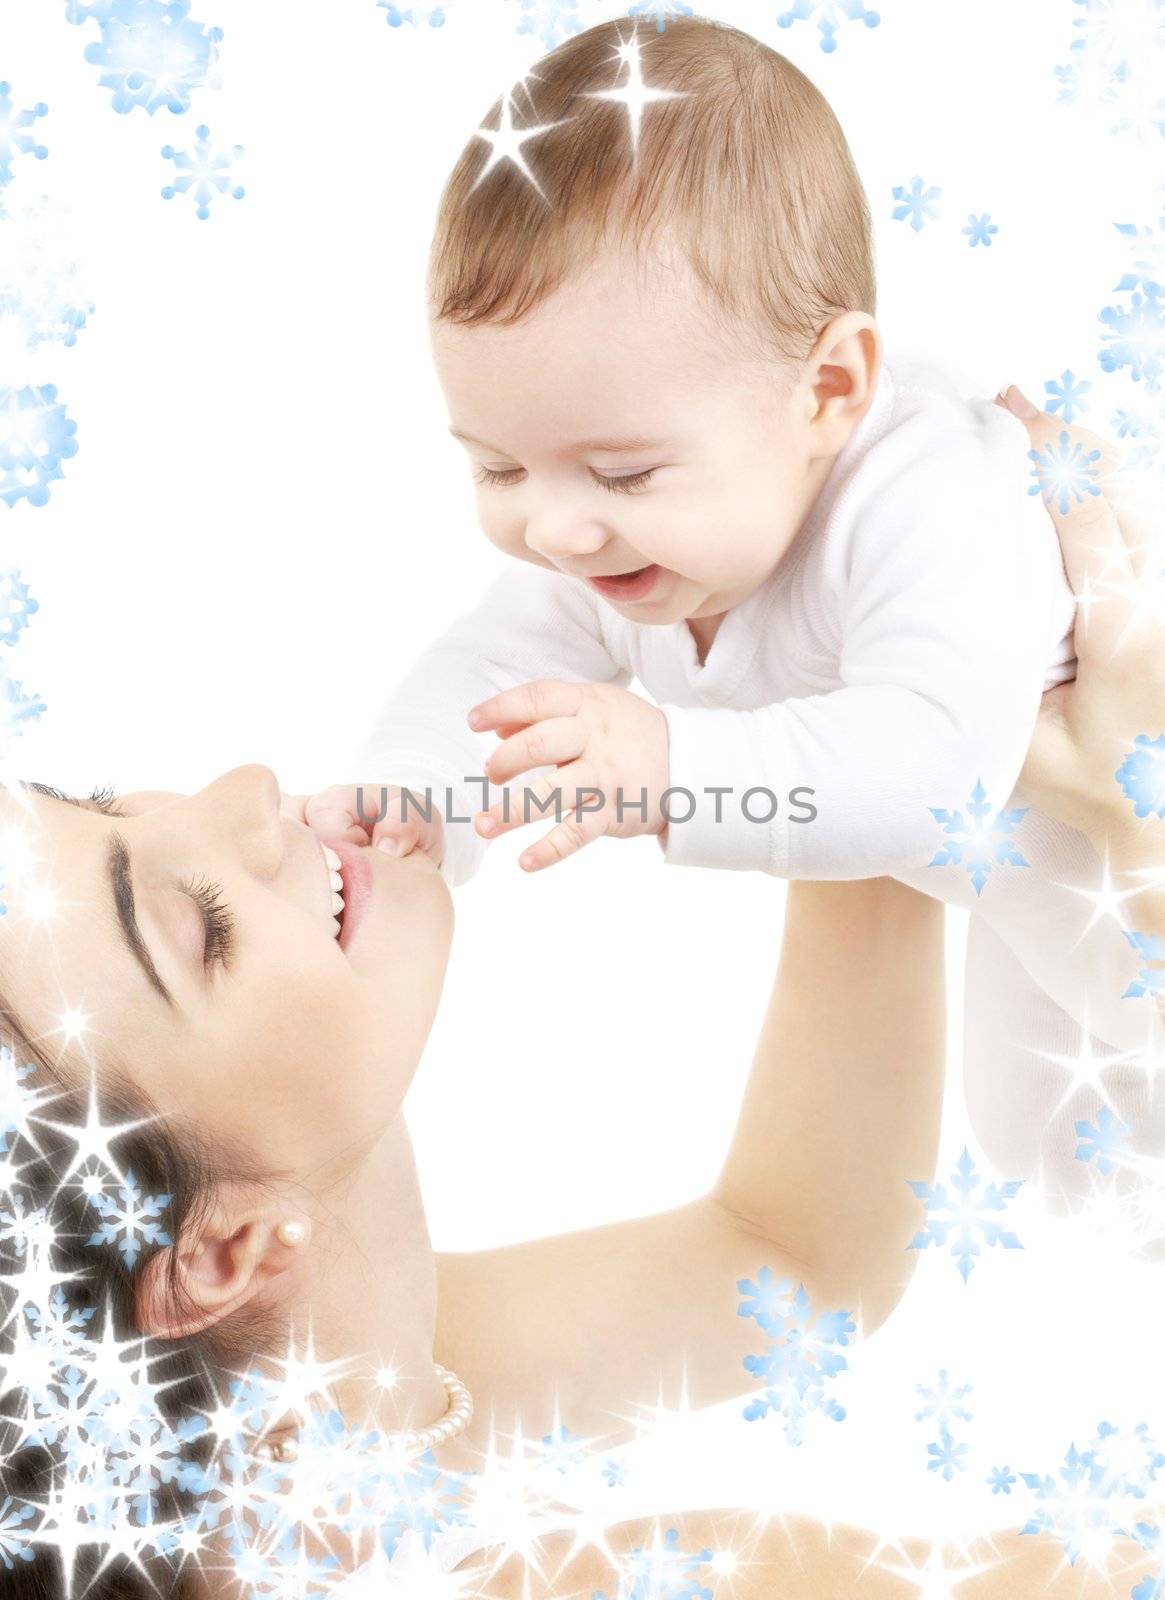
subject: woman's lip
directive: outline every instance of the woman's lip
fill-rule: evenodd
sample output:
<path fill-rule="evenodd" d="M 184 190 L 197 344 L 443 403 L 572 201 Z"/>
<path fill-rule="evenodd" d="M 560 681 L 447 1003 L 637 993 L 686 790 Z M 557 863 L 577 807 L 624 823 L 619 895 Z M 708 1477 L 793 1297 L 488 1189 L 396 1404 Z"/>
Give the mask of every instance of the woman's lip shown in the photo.
<path fill-rule="evenodd" d="M 340 857 L 344 905 L 337 942 L 342 950 L 346 950 L 355 936 L 372 893 L 372 880 L 368 846 L 356 846 L 347 841 L 331 840 L 328 845 Z"/>
<path fill-rule="evenodd" d="M 587 578 L 587 582 L 606 598 L 632 602 L 644 598 L 654 586 L 662 570 L 657 564 L 650 564 L 632 575 L 624 575 Z"/>

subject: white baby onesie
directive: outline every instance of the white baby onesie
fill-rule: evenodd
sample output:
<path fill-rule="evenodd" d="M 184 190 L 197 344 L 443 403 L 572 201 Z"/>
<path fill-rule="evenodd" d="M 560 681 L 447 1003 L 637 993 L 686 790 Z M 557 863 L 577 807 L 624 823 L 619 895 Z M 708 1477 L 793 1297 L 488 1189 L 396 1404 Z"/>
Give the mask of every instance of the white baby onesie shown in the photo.
<path fill-rule="evenodd" d="M 666 714 L 672 796 L 663 853 L 667 863 L 759 870 L 789 879 L 851 879 L 888 874 L 984 918 L 1057 1015 L 1053 1050 L 1064 1054 L 1064 1020 L 1088 1030 L 1099 1052 L 1136 1052 L 1162 1031 L 1152 1002 L 1122 997 L 1142 964 L 1112 918 L 1092 919 L 1092 903 L 1075 891 L 1097 885 L 1102 867 L 1084 836 L 1032 809 L 995 833 L 1029 864 L 996 863 L 976 885 L 966 863 L 929 864 L 960 837 L 942 830 L 936 808 L 974 827 L 973 806 L 986 807 L 986 821 L 1027 804 L 1016 787 L 1043 691 L 1074 676 L 1073 603 L 1055 532 L 1033 474 L 1026 428 L 990 399 L 966 399 L 942 370 L 893 355 L 884 360 L 873 402 L 836 460 L 809 516 L 771 577 L 724 618 L 702 665 L 686 621 L 655 626 L 629 621 L 578 579 L 527 563 L 514 562 L 416 663 L 384 707 L 356 769 L 382 782 L 430 788 L 445 819 L 444 875 L 455 886 L 476 872 L 486 845 L 466 820 L 483 805 L 481 766 L 497 740 L 466 728 L 467 709 L 496 691 L 536 678 L 639 683 Z M 1068 1070 L 1043 1065 L 1045 1114 L 1061 1118 L 1058 1145 L 1037 1155 L 1071 1188 L 1073 1119 L 1094 1114 L 1102 1101 L 1092 1090 L 1059 1105 Z M 979 1060 L 966 1062 L 969 1086 L 1011 1024 L 987 991 L 978 993 L 972 960 L 966 1011 L 991 1008 L 972 1033 Z M 1144 1074 L 1128 1073 L 1123 1116 L 1152 1147 L 1165 1128 L 1150 1129 Z M 975 1124 L 988 1156 L 1016 1151 L 999 1133 L 1012 1122 L 1006 1097 Z M 1022 1099 L 1028 1120 L 1042 1113 Z"/>

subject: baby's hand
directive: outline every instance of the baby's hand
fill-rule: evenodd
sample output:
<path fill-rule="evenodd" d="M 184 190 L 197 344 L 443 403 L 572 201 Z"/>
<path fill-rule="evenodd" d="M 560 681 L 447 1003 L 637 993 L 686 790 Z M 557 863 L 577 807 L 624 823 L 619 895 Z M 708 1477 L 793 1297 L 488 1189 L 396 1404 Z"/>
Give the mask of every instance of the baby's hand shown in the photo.
<path fill-rule="evenodd" d="M 469 725 L 476 730 L 495 730 L 503 741 L 491 754 L 484 770 L 489 781 L 501 784 L 532 768 L 555 764 L 558 773 L 531 786 L 529 792 L 540 805 L 559 789 L 564 819 L 519 857 L 521 867 L 534 871 L 571 855 L 596 838 L 662 834 L 667 826 L 660 805 L 669 777 L 668 728 L 663 711 L 624 688 L 608 684 L 536 680 L 495 695 L 469 711 Z M 540 812 L 531 801 L 528 813 L 522 793 L 514 793 L 474 818 L 478 832 L 490 838 L 556 811 Z M 575 796 L 578 790 L 599 791 L 600 805 L 594 794 Z"/>
<path fill-rule="evenodd" d="M 443 828 L 438 804 L 433 800 L 431 820 L 424 819 L 425 796 L 422 791 L 408 790 L 415 797 L 402 821 L 401 787 L 371 784 L 332 786 L 312 796 L 285 797 L 285 808 L 324 838 L 340 838 L 356 844 L 368 844 L 402 857 L 419 848 L 439 866 L 444 849 Z"/>

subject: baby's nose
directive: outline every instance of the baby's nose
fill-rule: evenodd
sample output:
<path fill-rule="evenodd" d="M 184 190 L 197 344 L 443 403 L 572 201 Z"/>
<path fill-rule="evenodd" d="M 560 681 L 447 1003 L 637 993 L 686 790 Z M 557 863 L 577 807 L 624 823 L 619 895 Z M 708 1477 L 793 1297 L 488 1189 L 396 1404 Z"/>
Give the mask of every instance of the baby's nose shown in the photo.
<path fill-rule="evenodd" d="M 541 517 L 526 524 L 525 541 L 528 548 L 547 559 L 557 560 L 592 554 L 601 549 L 608 541 L 609 533 L 595 521 L 584 518 L 562 515 Z"/>

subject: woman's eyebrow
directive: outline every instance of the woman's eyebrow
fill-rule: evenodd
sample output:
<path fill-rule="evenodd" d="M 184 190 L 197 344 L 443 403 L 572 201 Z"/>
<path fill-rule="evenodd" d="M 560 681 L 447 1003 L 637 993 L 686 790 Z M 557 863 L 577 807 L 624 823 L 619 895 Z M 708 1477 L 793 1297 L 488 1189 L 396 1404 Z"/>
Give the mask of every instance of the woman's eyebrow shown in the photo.
<path fill-rule="evenodd" d="M 125 839 L 115 832 L 111 837 L 106 859 L 106 865 L 118 921 L 126 944 L 156 991 L 174 1008 L 177 1004 L 158 972 L 137 922 L 134 901 L 131 861 Z"/>

